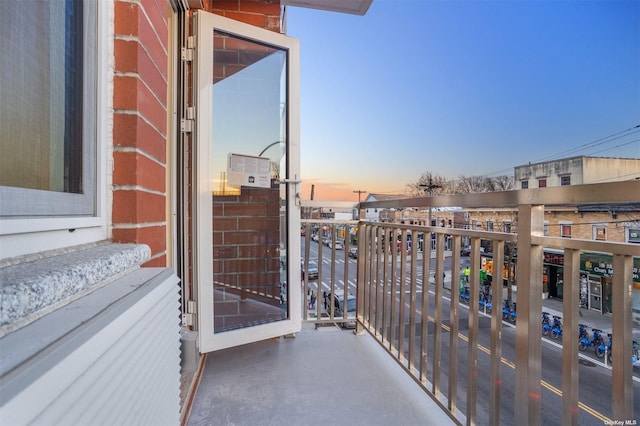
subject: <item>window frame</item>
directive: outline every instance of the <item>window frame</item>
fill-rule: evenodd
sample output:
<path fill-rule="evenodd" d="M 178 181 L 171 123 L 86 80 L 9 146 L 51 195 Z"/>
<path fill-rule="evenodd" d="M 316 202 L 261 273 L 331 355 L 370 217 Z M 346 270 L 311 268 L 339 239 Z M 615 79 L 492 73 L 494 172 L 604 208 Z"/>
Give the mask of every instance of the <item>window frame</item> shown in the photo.
<path fill-rule="evenodd" d="M 571 176 L 569 175 L 564 175 L 560 176 L 560 185 L 563 186 L 570 186 L 571 184 Z"/>
<path fill-rule="evenodd" d="M 560 226 L 560 237 L 563 238 L 572 238 L 572 224 L 570 223 L 561 223 Z M 568 234 L 565 234 L 565 229 L 568 229 Z"/>
<path fill-rule="evenodd" d="M 538 187 L 541 188 L 546 188 L 547 186 L 547 178 L 545 177 L 543 178 L 539 178 L 537 179 L 538 183 Z"/>
<path fill-rule="evenodd" d="M 607 241 L 607 227 L 603 224 L 596 224 L 598 225 L 593 225 L 593 239 L 596 241 Z M 601 232 L 602 237 L 600 238 L 598 237 L 599 233 L 600 230 Z"/>
<path fill-rule="evenodd" d="M 92 112 L 83 117 L 83 180 L 84 194 L 67 193 L 0 186 L 0 197 L 3 205 L 16 203 L 23 204 L 19 207 L 11 206 L 5 210 L 0 210 L 0 258 L 4 258 L 104 240 L 107 236 L 107 189 L 110 178 L 106 172 L 107 145 L 111 145 L 112 137 L 111 101 L 113 74 L 113 65 L 107 59 L 113 48 L 113 3 L 85 1 L 83 5 L 84 37 L 92 41 L 85 44 L 83 64 L 85 75 L 91 78 L 91 83 L 84 82 L 85 111 L 89 105 Z"/>

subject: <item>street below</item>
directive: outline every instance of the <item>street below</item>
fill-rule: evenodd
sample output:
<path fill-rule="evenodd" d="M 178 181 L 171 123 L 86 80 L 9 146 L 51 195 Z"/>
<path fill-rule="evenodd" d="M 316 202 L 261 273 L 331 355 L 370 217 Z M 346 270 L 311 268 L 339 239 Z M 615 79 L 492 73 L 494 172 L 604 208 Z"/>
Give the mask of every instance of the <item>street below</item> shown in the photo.
<path fill-rule="evenodd" d="M 478 341 L 477 417 L 478 424 L 489 425 L 489 396 L 491 386 L 500 386 L 500 421 L 504 424 L 514 424 L 515 364 L 515 326 L 503 320 L 501 384 L 489 384 L 491 323 L 490 313 L 480 311 Z M 592 348 L 579 354 L 579 421 L 581 425 L 602 425 L 611 420 L 612 411 L 611 392 L 612 380 L 611 369 L 595 356 Z M 562 352 L 561 339 L 553 341 L 543 337 L 541 383 L 542 424 L 560 424 L 562 420 Z M 357 260 L 346 256 L 344 250 L 337 250 L 334 265 L 331 260 L 331 249 L 323 246 L 320 270 L 320 280 L 310 280 L 308 289 L 317 292 L 319 304 L 322 299 L 322 292 L 343 291 L 356 295 Z M 466 412 L 468 336 L 467 331 L 470 305 L 456 301 L 459 305 L 457 387 L 457 405 L 461 411 Z M 421 293 L 429 291 L 427 314 L 430 320 L 428 334 L 428 379 L 433 378 L 432 363 L 432 349 L 434 305 L 434 274 L 435 262 L 432 258 L 427 281 L 422 275 L 422 255 L 417 260 L 417 298 L 416 313 L 419 318 L 423 312 Z M 449 348 L 449 325 L 451 257 L 446 257 L 445 262 L 445 273 L 447 278 L 443 300 L 443 312 L 442 363 L 440 373 L 441 394 L 448 394 Z M 633 383 L 635 419 L 640 420 L 640 368 L 634 368 L 634 378 Z M 407 294 L 405 305 L 405 318 L 409 318 L 409 277 L 407 276 L 405 290 Z M 318 259 L 318 243 L 311 241 L 309 258 Z M 462 257 L 458 268 L 462 269 L 469 264 L 469 257 Z M 416 336 L 421 336 L 421 326 L 418 318 L 415 332 Z M 400 276 L 400 256 L 398 256 L 396 277 Z M 406 323 L 404 335 L 408 342 L 409 327 Z M 408 343 L 406 343 L 404 356 L 408 357 Z M 345 283 L 345 261 L 347 266 L 347 280 Z M 388 285 L 386 295 L 391 296 Z M 414 357 L 419 358 L 418 348 Z M 304 237 L 301 244 L 304 253 Z M 335 275 L 331 281 L 332 269 Z M 386 297 L 388 304 L 392 297 Z M 397 291 L 395 297 L 400 300 Z M 502 307 L 498 306 L 501 315 Z"/>

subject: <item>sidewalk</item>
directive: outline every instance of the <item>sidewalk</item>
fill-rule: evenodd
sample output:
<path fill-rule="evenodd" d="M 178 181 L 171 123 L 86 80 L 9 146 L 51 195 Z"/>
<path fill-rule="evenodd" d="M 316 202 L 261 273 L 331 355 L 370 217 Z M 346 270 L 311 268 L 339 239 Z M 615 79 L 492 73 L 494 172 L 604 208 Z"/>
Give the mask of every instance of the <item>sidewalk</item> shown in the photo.
<path fill-rule="evenodd" d="M 588 326 L 590 330 L 594 328 L 602 330 L 605 336 L 612 331 L 612 314 L 605 314 L 592 310 L 580 308 L 579 313 L 579 322 Z M 554 314 L 562 318 L 563 314 L 562 299 L 552 298 L 547 298 L 542 301 L 543 311 L 549 313 L 552 318 Z M 445 273 L 444 286 L 447 290 L 451 290 L 451 271 L 446 269 Z M 640 342 L 640 324 L 634 322 L 633 335 L 633 339 Z M 512 290 L 512 301 L 517 303 L 517 290 Z M 432 273 L 429 279 L 431 285 L 435 285 L 435 278 Z M 507 299 L 508 289 L 504 288 L 503 300 Z M 445 257 L 451 256 L 451 251 L 445 251 Z M 435 252 L 431 251 L 431 259 L 435 258 Z M 422 259 L 422 252 L 418 252 L 418 259 Z"/>
<path fill-rule="evenodd" d="M 603 314 L 596 311 L 583 308 L 579 308 L 579 322 L 586 325 L 591 329 L 595 328 L 602 330 L 605 337 L 608 333 L 612 333 L 612 317 L 610 313 Z M 556 298 L 547 298 L 542 301 L 543 306 L 543 310 L 549 313 L 552 319 L 554 314 L 562 318 L 563 314 L 563 300 Z M 640 342 L 640 329 L 637 323 L 634 323 L 633 334 L 633 339 Z M 512 291 L 512 300 L 517 303 L 517 291 Z M 507 290 L 505 286 L 504 293 L 504 297 L 506 300 Z"/>

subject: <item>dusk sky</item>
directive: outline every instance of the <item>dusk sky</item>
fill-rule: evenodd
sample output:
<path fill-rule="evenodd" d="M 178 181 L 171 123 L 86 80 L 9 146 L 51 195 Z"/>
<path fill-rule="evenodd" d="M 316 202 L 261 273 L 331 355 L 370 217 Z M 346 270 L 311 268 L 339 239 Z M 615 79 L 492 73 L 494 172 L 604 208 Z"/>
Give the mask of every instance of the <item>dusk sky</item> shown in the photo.
<path fill-rule="evenodd" d="M 640 158 L 640 127 L 632 129 L 640 124 L 640 1 L 459 1 L 375 0 L 365 17 L 293 7 L 287 8 L 287 34 L 301 41 L 301 136 L 303 199 L 310 199 L 310 186 L 314 183 L 316 200 L 358 200 L 355 189 L 371 193 L 404 193 L 407 185 L 428 171 L 454 179 L 462 175 L 513 175 L 513 166 L 580 155 Z"/>

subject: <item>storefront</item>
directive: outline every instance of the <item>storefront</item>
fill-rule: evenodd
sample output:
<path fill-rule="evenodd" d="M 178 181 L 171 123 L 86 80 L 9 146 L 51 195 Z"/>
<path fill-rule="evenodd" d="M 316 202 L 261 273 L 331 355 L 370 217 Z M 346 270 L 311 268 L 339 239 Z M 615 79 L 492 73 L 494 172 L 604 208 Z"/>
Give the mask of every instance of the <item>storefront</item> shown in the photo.
<path fill-rule="evenodd" d="M 612 255 L 585 252 L 580 254 L 580 307 L 604 313 L 612 313 L 612 278 L 613 274 Z M 564 251 L 552 249 L 545 249 L 543 253 L 543 298 L 563 298 L 564 288 L 563 278 L 564 270 Z M 640 322 L 640 258 L 634 258 L 632 273 L 633 288 L 632 297 L 632 308 L 634 320 Z M 494 267 L 491 254 L 481 254 L 481 269 L 486 270 L 489 276 L 493 275 Z M 507 279 L 506 261 L 503 270 L 503 279 Z"/>
<path fill-rule="evenodd" d="M 581 253 L 580 259 L 581 281 L 581 300 L 583 297 L 583 288 L 585 289 L 588 308 L 594 310 L 604 313 L 612 313 L 612 279 L 613 273 L 612 256 L 598 253 Z M 632 273 L 633 288 L 632 295 L 632 308 L 634 320 L 640 319 L 640 258 L 634 258 Z"/>
<path fill-rule="evenodd" d="M 558 298 L 563 298 L 563 275 L 564 255 L 562 251 L 546 250 L 543 253 L 544 258 L 543 263 L 543 297 Z"/>

